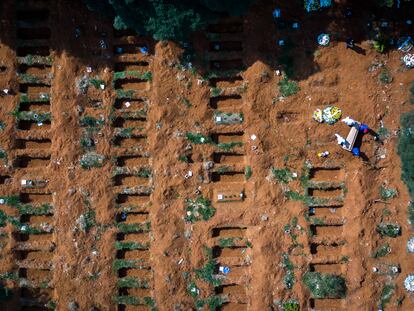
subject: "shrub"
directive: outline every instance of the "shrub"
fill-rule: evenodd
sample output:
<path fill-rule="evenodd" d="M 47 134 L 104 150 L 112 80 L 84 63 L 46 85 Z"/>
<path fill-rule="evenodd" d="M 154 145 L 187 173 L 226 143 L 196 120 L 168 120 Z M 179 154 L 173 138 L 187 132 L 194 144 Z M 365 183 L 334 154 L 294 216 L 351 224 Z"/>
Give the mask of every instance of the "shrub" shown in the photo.
<path fill-rule="evenodd" d="M 282 255 L 282 267 L 283 267 L 285 271 L 284 282 L 286 288 L 288 289 L 292 289 L 295 282 L 294 267 L 292 262 L 289 258 L 289 255 L 285 253 L 285 254 Z"/>
<path fill-rule="evenodd" d="M 201 268 L 197 269 L 195 269 L 196 278 L 205 281 L 210 284 L 214 286 L 218 286 L 221 285 L 222 281 L 219 277 L 218 279 L 216 273 L 215 275 L 217 263 L 212 257 L 212 250 L 208 248 L 206 250 L 208 262 Z"/>
<path fill-rule="evenodd" d="M 283 310 L 284 311 L 297 311 L 301 310 L 299 308 L 299 304 L 297 302 L 293 301 L 288 301 L 290 302 L 284 302 L 282 306 Z"/>
<path fill-rule="evenodd" d="M 394 238 L 400 235 L 401 235 L 401 226 L 397 225 L 399 224 L 382 223 L 378 225 L 377 224 L 376 230 L 382 237 L 386 237 L 385 236 Z"/>
<path fill-rule="evenodd" d="M 149 285 L 147 280 L 143 280 L 133 277 L 124 277 L 117 280 L 117 287 L 120 288 L 142 288 L 146 289 L 149 288 Z"/>
<path fill-rule="evenodd" d="M 288 79 L 286 75 L 278 84 L 279 88 L 279 91 L 282 97 L 287 97 L 291 96 L 297 93 L 300 89 L 296 82 Z"/>
<path fill-rule="evenodd" d="M 212 139 L 210 137 L 202 135 L 203 134 L 197 133 L 187 132 L 186 134 L 186 138 L 191 142 L 195 144 L 205 144 L 212 143 Z"/>
<path fill-rule="evenodd" d="M 345 280 L 340 276 L 329 274 L 323 274 L 316 272 L 307 272 L 303 277 L 303 281 L 305 285 L 309 288 L 312 297 L 321 299 L 326 298 L 345 298 L 347 291 Z"/>

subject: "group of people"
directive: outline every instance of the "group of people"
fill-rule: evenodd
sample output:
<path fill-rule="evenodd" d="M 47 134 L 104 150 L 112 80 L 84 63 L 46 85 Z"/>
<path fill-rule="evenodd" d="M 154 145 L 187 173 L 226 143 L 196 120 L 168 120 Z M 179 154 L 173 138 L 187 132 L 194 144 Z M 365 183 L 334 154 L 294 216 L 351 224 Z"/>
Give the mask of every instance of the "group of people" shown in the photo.
<path fill-rule="evenodd" d="M 360 123 L 352 119 L 349 116 L 341 120 L 343 122 L 349 126 L 351 127 L 356 126 L 358 126 L 358 134 L 363 134 L 361 135 L 368 134 L 370 131 L 374 136 L 374 140 L 378 141 L 379 140 L 379 136 L 366 125 L 367 124 Z M 335 135 L 337 139 L 337 143 L 341 146 L 349 146 L 349 142 L 343 137 L 336 133 L 335 134 Z M 358 157 L 360 156 L 360 148 L 356 146 L 351 149 L 352 154 Z"/>

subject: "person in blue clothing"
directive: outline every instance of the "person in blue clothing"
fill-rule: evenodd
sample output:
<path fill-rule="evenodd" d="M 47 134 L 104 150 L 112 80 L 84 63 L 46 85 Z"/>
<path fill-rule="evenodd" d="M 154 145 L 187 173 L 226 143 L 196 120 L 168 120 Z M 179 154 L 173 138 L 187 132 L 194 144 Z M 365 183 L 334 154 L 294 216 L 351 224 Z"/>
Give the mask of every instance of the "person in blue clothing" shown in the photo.
<path fill-rule="evenodd" d="M 355 156 L 359 157 L 360 155 L 360 149 L 358 147 L 354 147 L 352 150 L 352 154 Z"/>

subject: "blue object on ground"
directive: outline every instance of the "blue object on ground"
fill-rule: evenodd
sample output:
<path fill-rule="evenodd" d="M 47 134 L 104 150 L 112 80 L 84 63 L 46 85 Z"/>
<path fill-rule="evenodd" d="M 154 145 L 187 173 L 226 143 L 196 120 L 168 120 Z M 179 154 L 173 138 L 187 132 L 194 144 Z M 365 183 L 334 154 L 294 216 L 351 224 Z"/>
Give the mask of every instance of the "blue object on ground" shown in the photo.
<path fill-rule="evenodd" d="M 121 214 L 121 218 L 122 220 L 126 220 L 127 216 L 125 212 L 122 212 Z"/>
<path fill-rule="evenodd" d="M 281 10 L 279 9 L 275 9 L 272 14 L 273 18 L 280 18 L 281 16 Z"/>
<path fill-rule="evenodd" d="M 143 54 L 148 54 L 148 50 L 149 51 L 147 47 L 143 46 L 145 47 L 140 47 L 140 52 Z"/>
<path fill-rule="evenodd" d="M 279 46 L 284 46 L 284 40 L 279 40 L 278 42 Z"/>
<path fill-rule="evenodd" d="M 226 266 L 224 266 L 222 270 L 222 271 L 224 274 L 228 274 L 230 272 L 230 268 Z"/>
<path fill-rule="evenodd" d="M 360 155 L 360 151 L 358 147 L 354 147 L 352 150 L 352 154 L 359 157 Z"/>

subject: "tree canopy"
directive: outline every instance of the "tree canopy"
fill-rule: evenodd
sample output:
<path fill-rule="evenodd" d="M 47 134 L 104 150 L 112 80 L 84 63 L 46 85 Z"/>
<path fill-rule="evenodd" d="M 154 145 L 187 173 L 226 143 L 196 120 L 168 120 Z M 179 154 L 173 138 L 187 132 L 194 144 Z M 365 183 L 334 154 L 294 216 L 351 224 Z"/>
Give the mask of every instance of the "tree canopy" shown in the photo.
<path fill-rule="evenodd" d="M 84 0 L 88 8 L 93 11 L 98 12 L 112 18 L 116 29 L 132 29 L 141 35 L 150 35 L 157 40 L 164 40 L 168 39 L 181 42 L 186 40 L 191 32 L 204 28 L 208 23 L 217 18 L 220 14 L 225 13 L 232 15 L 240 15 L 244 13 L 255 0 L 147 0 Z"/>

